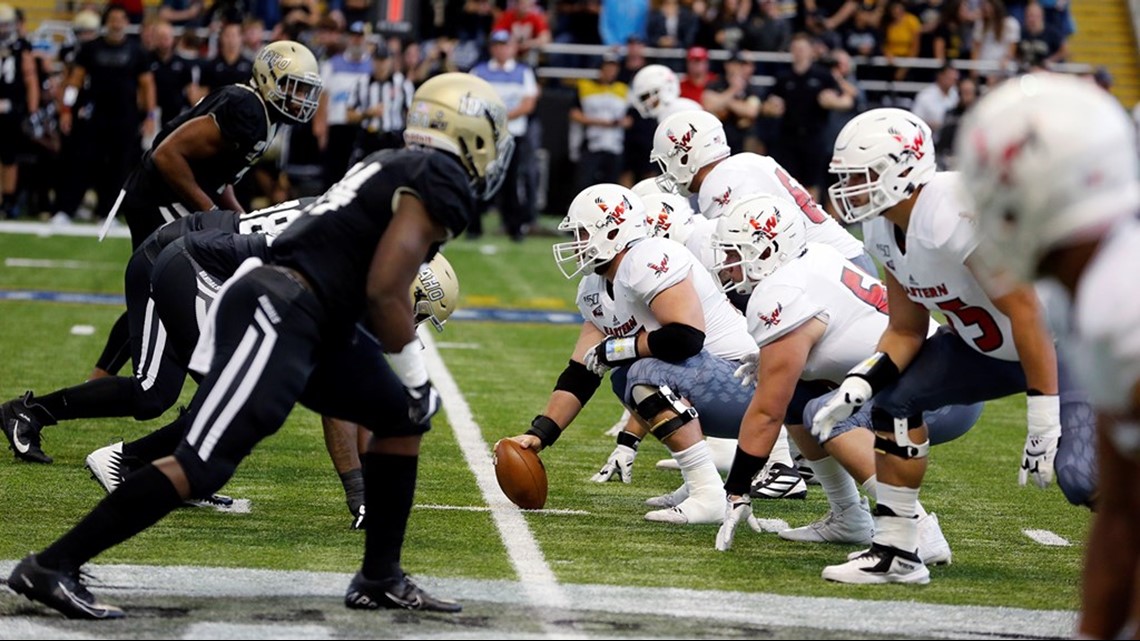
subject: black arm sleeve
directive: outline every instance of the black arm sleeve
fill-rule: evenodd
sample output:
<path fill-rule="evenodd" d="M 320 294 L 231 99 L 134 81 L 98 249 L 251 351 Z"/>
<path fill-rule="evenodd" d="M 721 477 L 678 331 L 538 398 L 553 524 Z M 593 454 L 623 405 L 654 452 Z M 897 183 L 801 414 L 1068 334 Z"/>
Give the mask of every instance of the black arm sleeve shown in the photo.
<path fill-rule="evenodd" d="M 703 347 L 705 336 L 704 332 L 686 324 L 678 323 L 670 323 L 657 330 L 650 332 L 647 336 L 647 342 L 653 357 L 670 362 L 679 362 L 698 354 Z"/>
<path fill-rule="evenodd" d="M 573 394 L 584 407 L 600 385 L 601 378 L 589 370 L 581 363 L 571 360 L 559 377 L 554 388 L 555 391 L 561 390 Z"/>

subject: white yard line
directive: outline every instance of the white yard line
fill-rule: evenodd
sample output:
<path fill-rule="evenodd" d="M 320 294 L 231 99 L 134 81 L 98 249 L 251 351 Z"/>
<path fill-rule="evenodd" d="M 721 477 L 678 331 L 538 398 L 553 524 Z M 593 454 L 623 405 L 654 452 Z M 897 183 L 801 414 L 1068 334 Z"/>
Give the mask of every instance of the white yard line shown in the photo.
<path fill-rule="evenodd" d="M 66 226 L 58 226 L 43 222 L 5 221 L 0 221 L 0 233 L 29 234 L 45 237 L 56 236 L 65 236 L 99 238 L 100 226 L 80 223 Z M 116 238 L 130 238 L 130 232 L 126 225 L 120 224 L 114 224 L 110 230 L 107 237 Z"/>
<path fill-rule="evenodd" d="M 4 260 L 5 267 L 18 268 L 57 269 L 85 270 L 94 269 L 120 270 L 124 269 L 124 264 L 120 263 L 89 261 L 71 260 L 36 259 L 27 258 L 11 257 Z"/>
<path fill-rule="evenodd" d="M 425 363 L 430 377 L 441 396 L 447 417 L 466 461 L 474 476 L 484 500 L 491 509 L 491 515 L 499 531 L 510 560 L 523 586 L 528 599 L 537 609 L 570 607 L 571 603 L 559 584 L 519 508 L 509 501 L 498 485 L 494 472 L 490 450 L 478 424 L 474 421 L 471 410 L 453 377 L 443 361 L 431 335 L 426 330 L 419 333 L 424 346 Z M 549 626 L 544 626 L 551 635 L 566 633 Z"/>
<path fill-rule="evenodd" d="M 468 511 L 479 512 L 490 512 L 493 508 L 486 506 L 459 506 L 432 504 L 417 504 L 413 506 L 417 509 L 442 510 Z M 590 515 L 590 512 L 581 510 L 561 509 L 538 509 L 536 510 L 528 510 L 527 513 L 534 514 L 577 515 Z"/>
<path fill-rule="evenodd" d="M 1038 529 L 1024 529 L 1023 534 L 1040 544 L 1048 546 L 1060 546 L 1065 547 L 1073 545 L 1068 540 L 1048 530 Z"/>

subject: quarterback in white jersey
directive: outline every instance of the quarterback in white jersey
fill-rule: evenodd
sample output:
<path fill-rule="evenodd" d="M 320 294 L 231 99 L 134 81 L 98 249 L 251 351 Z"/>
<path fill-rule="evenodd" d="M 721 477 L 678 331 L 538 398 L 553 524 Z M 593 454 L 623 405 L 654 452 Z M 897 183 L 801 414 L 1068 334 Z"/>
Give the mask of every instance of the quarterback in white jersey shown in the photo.
<path fill-rule="evenodd" d="M 815 413 L 812 429 L 823 437 L 874 397 L 871 419 L 876 438 L 878 478 L 899 479 L 893 484 L 879 483 L 872 548 L 843 564 L 824 568 L 823 578 L 846 583 L 927 583 L 931 576 L 918 554 L 917 501 L 930 446 L 923 411 L 1027 392 L 1027 435 L 1018 479 L 1023 486 L 1030 478 L 1043 489 L 1056 477 L 1067 499 L 1076 504 L 1088 504 L 1095 489 L 1095 467 L 1088 448 L 1093 428 L 1082 393 L 1069 383 L 1058 361 L 1034 288 L 1022 285 L 997 296 L 987 296 L 973 273 L 971 259 L 978 242 L 969 204 L 962 200 L 955 174 L 937 174 L 930 128 L 911 113 L 896 109 L 875 109 L 856 117 L 839 133 L 830 167 L 840 180 L 828 190 L 842 217 L 850 223 L 881 217 L 865 224 L 864 242 L 883 263 L 890 308 L 888 325 L 873 355 L 848 373 L 836 395 Z M 957 332 L 940 332 L 927 339 L 930 311 L 943 310 Z"/>
<path fill-rule="evenodd" d="M 700 103 L 680 96 L 680 83 L 674 71 L 664 65 L 654 64 L 645 66 L 632 78 L 629 96 L 631 104 L 643 118 L 652 118 L 660 121 L 673 114 L 682 111 L 703 109 Z"/>
<path fill-rule="evenodd" d="M 768 194 L 781 197 L 796 204 L 805 221 L 807 241 L 831 245 L 843 255 L 869 271 L 874 271 L 874 265 L 865 255 L 863 245 L 820 207 L 806 190 L 773 159 L 750 153 L 730 154 L 722 122 L 712 113 L 685 112 L 663 119 L 656 131 L 651 159 L 663 170 L 659 182 L 683 195 L 698 194 L 698 210 L 705 218 L 714 219 L 722 215 L 733 202 L 752 194 Z"/>
<path fill-rule="evenodd" d="M 746 366 L 739 372 L 746 382 L 756 381 L 756 390 L 740 429 L 740 447 L 726 486 L 728 501 L 725 523 L 717 539 L 717 549 L 729 549 L 736 525 L 750 515 L 751 507 L 746 490 L 748 477 L 765 464 L 781 424 L 785 422 L 830 499 L 830 515 L 810 525 L 781 532 L 780 537 L 796 541 L 870 544 L 874 526 L 866 501 L 860 501 L 856 481 L 874 497 L 876 484 L 872 436 L 869 412 L 833 431 L 821 448 L 804 429 L 806 408 L 828 393 L 873 348 L 887 325 L 887 297 L 882 284 L 828 245 L 805 242 L 805 223 L 792 202 L 762 193 L 738 200 L 718 222 L 714 243 L 726 258 L 719 266 L 727 285 L 750 296 L 746 316 L 750 333 L 761 350 L 754 377 Z M 981 404 L 927 414 L 939 443 L 957 437 L 973 426 L 981 411 Z M 934 515 L 922 513 L 919 554 L 930 563 L 950 562 L 950 552 Z M 931 321 L 931 334 L 938 327 Z"/>
<path fill-rule="evenodd" d="M 975 199 L 980 231 L 985 240 L 979 252 L 998 276 L 1017 280 L 1049 277 L 1064 294 L 1056 317 L 1068 318 L 1062 353 L 1074 367 L 1098 412 L 1098 452 L 1101 478 L 1096 511 L 1087 546 L 1081 613 L 1076 638 L 1132 638 L 1138 628 L 1136 603 L 1140 603 L 1140 380 L 1140 304 L 1135 280 L 1140 271 L 1140 186 L 1134 128 L 1116 100 L 1096 86 L 1070 77 L 1040 73 L 1008 81 L 982 99 L 963 122 L 957 148 L 965 184 Z M 1071 298 L 1071 311 L 1063 299 Z"/>

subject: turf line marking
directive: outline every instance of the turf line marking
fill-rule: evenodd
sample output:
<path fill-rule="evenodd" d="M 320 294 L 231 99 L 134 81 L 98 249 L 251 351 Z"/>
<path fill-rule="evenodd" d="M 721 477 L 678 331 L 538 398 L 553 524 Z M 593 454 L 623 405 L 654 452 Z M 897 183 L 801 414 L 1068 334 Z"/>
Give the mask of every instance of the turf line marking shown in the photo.
<path fill-rule="evenodd" d="M 71 260 L 63 260 L 41 259 L 11 257 L 4 260 L 5 267 L 25 268 L 85 270 L 90 269 L 107 269 L 122 270 L 125 266 L 120 263 Z"/>
<path fill-rule="evenodd" d="M 210 639 L 251 640 L 306 639 L 336 639 L 332 628 L 314 624 L 276 623 L 250 624 L 226 622 L 197 622 L 191 624 L 179 638 L 189 640 Z"/>
<path fill-rule="evenodd" d="M 0 221 L 0 233 L 31 234 L 43 237 L 60 236 L 86 237 L 97 238 L 100 231 L 99 226 L 86 224 L 74 224 L 66 226 L 57 226 L 44 222 Z M 130 238 L 130 233 L 127 225 L 117 224 L 112 226 L 107 236 L 111 238 Z"/>
<path fill-rule="evenodd" d="M 466 461 L 474 476 L 484 500 L 491 509 L 491 514 L 512 564 L 531 604 L 540 612 L 548 608 L 570 608 L 571 601 L 560 586 L 520 510 L 506 498 L 496 482 L 489 447 L 460 389 L 443 361 L 431 335 L 425 330 L 418 332 L 424 347 L 424 359 L 429 376 L 440 394 L 447 417 Z M 565 634 L 544 621 L 543 627 L 549 635 Z"/>
<path fill-rule="evenodd" d="M 1066 539 L 1048 530 L 1040 529 L 1024 529 L 1023 534 L 1040 544 L 1048 546 L 1059 546 L 1064 547 L 1071 546 L 1071 543 Z"/>
<path fill-rule="evenodd" d="M 430 504 L 417 505 L 413 506 L 418 509 L 441 510 L 465 511 L 480 512 L 490 512 L 493 508 L 486 506 L 461 506 Z M 578 515 L 590 515 L 590 512 L 581 510 L 561 509 L 537 509 L 535 510 L 528 510 L 527 513 L 534 514 Z"/>
<path fill-rule="evenodd" d="M 481 349 L 481 345 L 477 343 L 463 342 L 447 342 L 441 341 L 436 343 L 437 349 L 468 349 L 470 350 Z"/>

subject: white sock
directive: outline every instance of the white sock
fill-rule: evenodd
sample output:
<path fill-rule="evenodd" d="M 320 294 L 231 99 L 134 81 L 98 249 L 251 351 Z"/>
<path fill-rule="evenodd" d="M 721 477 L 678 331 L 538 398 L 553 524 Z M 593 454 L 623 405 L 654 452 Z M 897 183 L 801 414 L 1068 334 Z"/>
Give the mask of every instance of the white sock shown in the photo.
<path fill-rule="evenodd" d="M 861 484 L 865 494 L 866 494 L 872 503 L 877 503 L 877 479 L 876 475 L 872 475 Z"/>
<path fill-rule="evenodd" d="M 821 459 L 809 462 L 828 499 L 833 512 L 839 512 L 859 502 L 859 496 L 858 489 L 853 479 L 836 459 L 828 456 Z"/>
<path fill-rule="evenodd" d="M 679 465 L 683 476 L 690 489 L 690 497 L 710 491 L 723 493 L 723 483 L 712 461 L 711 453 L 706 442 L 702 440 L 689 448 L 672 453 Z"/>
<path fill-rule="evenodd" d="M 908 518 L 914 518 L 917 514 L 917 509 L 919 489 L 891 485 L 884 483 L 879 483 L 877 489 L 878 505 L 890 509 L 897 517 Z"/>
<path fill-rule="evenodd" d="M 785 427 L 781 426 L 779 434 L 772 448 L 769 458 L 769 464 L 778 463 L 794 468 L 789 446 L 789 439 L 787 431 Z"/>
<path fill-rule="evenodd" d="M 715 437 L 707 437 L 705 440 L 709 448 L 711 458 L 718 472 L 723 476 L 727 476 L 732 467 L 738 442 L 736 439 L 727 439 Z"/>

